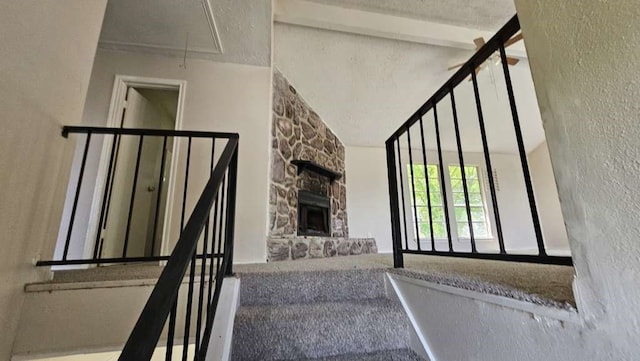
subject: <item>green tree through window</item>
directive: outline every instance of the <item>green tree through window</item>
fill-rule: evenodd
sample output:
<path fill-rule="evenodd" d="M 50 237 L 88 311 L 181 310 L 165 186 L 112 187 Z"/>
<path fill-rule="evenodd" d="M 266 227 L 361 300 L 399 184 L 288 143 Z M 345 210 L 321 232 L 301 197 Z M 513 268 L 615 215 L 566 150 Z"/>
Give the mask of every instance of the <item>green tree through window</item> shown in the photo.
<path fill-rule="evenodd" d="M 410 198 L 413 228 L 414 232 L 417 223 L 420 241 L 426 241 L 431 239 L 431 235 L 429 211 L 429 200 L 427 196 L 427 183 L 431 202 L 431 218 L 433 225 L 433 235 L 435 239 L 447 239 L 444 208 L 440 180 L 439 169 L 437 165 L 427 165 L 426 170 L 423 164 L 407 165 L 407 174 L 410 178 L 413 168 L 413 185 L 410 189 Z M 480 180 L 478 166 L 465 166 L 465 175 L 469 198 L 469 208 L 471 213 L 472 223 L 475 238 L 490 238 L 490 234 Z M 459 238 L 470 238 L 468 221 L 461 170 L 460 166 L 451 164 L 448 168 L 451 190 L 449 206 L 454 212 L 455 218 L 451 220 L 451 225 L 456 229 Z"/>
<path fill-rule="evenodd" d="M 467 186 L 469 201 L 469 208 L 471 214 L 474 238 L 487 238 L 490 236 L 486 217 L 485 207 L 479 177 L 478 167 L 474 166 L 465 166 L 465 177 Z M 451 181 L 452 195 L 458 237 L 463 238 L 470 238 L 467 211 L 465 200 L 462 176 L 461 167 L 458 165 L 451 165 L 448 167 Z"/>
<path fill-rule="evenodd" d="M 430 223 L 427 193 L 427 180 L 428 180 L 430 200 L 431 202 L 431 218 L 433 221 L 433 228 L 434 238 L 438 239 L 447 238 L 444 214 L 443 200 L 440 185 L 438 167 L 435 165 L 428 165 L 426 171 L 423 164 L 408 166 L 409 175 L 413 167 L 414 182 L 415 196 L 415 205 L 413 195 L 411 199 L 414 227 L 415 231 L 416 213 L 417 215 L 417 223 L 421 240 L 431 239 Z"/>

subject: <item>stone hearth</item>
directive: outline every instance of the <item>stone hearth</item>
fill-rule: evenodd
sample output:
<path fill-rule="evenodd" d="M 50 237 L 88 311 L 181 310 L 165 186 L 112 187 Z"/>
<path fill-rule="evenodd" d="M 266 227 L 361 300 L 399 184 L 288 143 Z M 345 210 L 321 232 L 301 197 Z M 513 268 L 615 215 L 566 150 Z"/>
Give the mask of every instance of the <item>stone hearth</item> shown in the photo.
<path fill-rule="evenodd" d="M 377 253 L 377 246 L 375 240 L 371 238 L 361 239 L 332 238 L 320 237 L 308 237 L 282 238 L 272 237 L 268 242 L 268 262 L 276 261 L 304 259 L 356 255 Z"/>

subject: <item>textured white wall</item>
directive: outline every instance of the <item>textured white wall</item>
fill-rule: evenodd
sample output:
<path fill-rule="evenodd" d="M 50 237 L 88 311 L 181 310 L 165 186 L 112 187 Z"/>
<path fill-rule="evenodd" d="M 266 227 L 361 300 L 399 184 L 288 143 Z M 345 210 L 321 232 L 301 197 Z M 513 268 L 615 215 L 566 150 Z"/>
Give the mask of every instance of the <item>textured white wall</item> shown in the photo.
<path fill-rule="evenodd" d="M 528 1 L 518 0 L 516 4 L 523 28 L 550 152 L 577 274 L 576 285 L 579 309 L 585 317 L 607 341 L 609 354 L 601 360 L 636 360 L 640 351 L 640 316 L 638 300 L 640 296 L 640 228 L 637 223 L 640 212 L 640 194 L 637 189 L 640 176 L 640 148 L 637 143 L 640 138 L 640 108 L 638 101 L 640 94 L 640 8 L 635 0 L 574 2 L 549 0 Z"/>
<path fill-rule="evenodd" d="M 103 126 L 106 121 L 115 74 L 183 80 L 187 80 L 182 129 L 191 130 L 234 132 L 240 133 L 239 166 L 235 241 L 235 260 L 241 262 L 265 262 L 265 241 L 267 227 L 268 179 L 270 126 L 271 68 L 198 60 L 187 60 L 187 69 L 180 67 L 182 59 L 151 55 L 99 50 L 97 54 L 86 103 L 83 122 L 88 125 Z M 210 147 L 203 145 L 193 148 L 189 190 L 202 189 L 206 180 L 206 174 L 199 174 L 197 169 L 204 170 L 208 167 Z M 182 184 L 187 144 L 183 142 L 179 159 L 178 184 Z M 173 225 L 178 221 L 182 196 L 177 194 L 174 210 Z M 199 191 L 190 192 L 187 208 L 187 215 L 199 196 Z M 94 178 L 98 159 L 91 159 L 85 171 Z M 171 239 L 177 239 L 178 227 L 173 226 Z M 220 154 L 223 145 L 220 141 L 216 154 Z M 88 192 L 89 200 L 92 192 Z"/>
<path fill-rule="evenodd" d="M 107 0 L 44 0 L 40 1 L 0 1 L 0 46 L 2 53 L 0 60 L 0 108 L 2 112 L 2 131 L 0 135 L 0 226 L 2 230 L 0 260 L 0 360 L 9 360 L 15 333 L 24 300 L 23 288 L 25 283 L 41 280 L 32 262 L 42 254 L 51 255 L 61 211 L 67 175 L 63 170 L 68 169 L 74 143 L 59 136 L 61 124 L 79 124 L 91 72 L 91 68 Z"/>

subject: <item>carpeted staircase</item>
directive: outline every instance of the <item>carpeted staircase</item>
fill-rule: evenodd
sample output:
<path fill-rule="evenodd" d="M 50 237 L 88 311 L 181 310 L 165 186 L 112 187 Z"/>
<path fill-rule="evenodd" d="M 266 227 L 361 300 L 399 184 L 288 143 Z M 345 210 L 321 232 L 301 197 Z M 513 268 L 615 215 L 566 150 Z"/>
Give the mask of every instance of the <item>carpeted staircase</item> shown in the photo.
<path fill-rule="evenodd" d="M 423 360 L 409 349 L 410 323 L 398 301 L 386 297 L 384 269 L 354 269 L 344 270 L 281 272 L 256 272 L 240 273 L 240 307 L 236 315 L 233 334 L 232 357 L 233 361 L 258 360 L 313 360 L 336 361 L 365 360 L 370 361 L 384 360 L 405 361 Z"/>

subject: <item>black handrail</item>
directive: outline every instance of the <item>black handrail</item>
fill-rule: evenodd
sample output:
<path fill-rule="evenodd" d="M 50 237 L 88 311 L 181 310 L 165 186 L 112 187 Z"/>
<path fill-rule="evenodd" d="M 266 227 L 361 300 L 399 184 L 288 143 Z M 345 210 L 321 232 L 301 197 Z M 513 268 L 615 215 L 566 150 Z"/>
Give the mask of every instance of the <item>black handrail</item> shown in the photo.
<path fill-rule="evenodd" d="M 215 307 L 219 298 L 222 277 L 232 273 L 233 227 L 235 208 L 235 196 L 237 172 L 237 154 L 238 139 L 236 135 L 229 140 L 187 223 L 136 324 L 118 360 L 127 361 L 150 360 L 157 346 L 161 334 L 167 320 L 174 310 L 181 284 L 188 268 L 194 259 L 201 233 L 209 222 L 210 213 L 225 178 L 228 174 L 229 183 L 226 226 L 222 266 L 219 268 L 224 272 L 217 272 L 215 283 L 216 287 L 211 306 L 213 311 L 207 315 L 205 331 L 202 338 L 202 344 L 197 356 L 197 360 L 203 360 L 205 355 L 215 312 Z M 189 346 L 184 344 L 184 348 Z"/>
<path fill-rule="evenodd" d="M 63 137 L 67 137 L 68 134 L 77 133 L 83 134 L 87 133 L 100 134 L 125 135 L 163 136 L 176 137 L 209 138 L 223 138 L 230 139 L 237 138 L 237 133 L 216 132 L 200 131 L 178 130 L 153 129 L 139 128 L 123 128 L 101 127 L 77 126 L 63 126 L 61 133 Z"/>
<path fill-rule="evenodd" d="M 514 37 L 520 29 L 519 19 L 515 15 L 483 46 L 440 88 L 386 140 L 386 147 L 394 256 L 395 267 L 403 267 L 403 254 L 421 254 L 525 262 L 572 265 L 571 257 L 548 256 L 544 241 L 530 173 L 505 50 L 505 43 Z M 502 229 L 503 225 L 498 208 L 495 181 L 492 172 L 492 167 L 476 74 L 476 69 L 498 51 L 502 64 L 517 146 L 538 250 L 538 255 L 509 254 L 505 248 Z M 498 239 L 498 253 L 483 253 L 477 249 L 474 233 L 469 194 L 464 165 L 464 160 L 454 91 L 457 86 L 469 77 L 472 82 L 484 155 L 492 207 L 495 220 Z M 448 241 L 448 251 L 437 250 L 435 246 L 430 191 L 428 195 L 429 212 L 428 217 L 431 235 L 431 249 L 422 249 L 420 242 L 420 231 L 418 227 L 418 210 L 416 205 L 415 180 L 413 168 L 413 157 L 410 128 L 419 122 L 420 135 L 425 171 L 427 173 L 427 160 L 424 134 L 423 117 L 430 112 L 433 114 L 438 157 L 441 195 L 444 209 L 444 219 Z M 469 229 L 471 252 L 454 251 L 451 235 L 451 222 L 449 213 L 445 183 L 440 128 L 437 110 L 438 103 L 446 98 L 450 97 L 455 132 L 457 155 L 460 168 L 466 214 L 465 219 Z M 400 141 L 401 136 L 406 136 L 410 166 L 410 193 L 413 189 L 413 213 L 416 224 L 417 249 L 410 249 L 408 239 L 409 228 L 405 208 L 405 191 Z M 428 175 L 425 180 L 428 188 Z"/>

